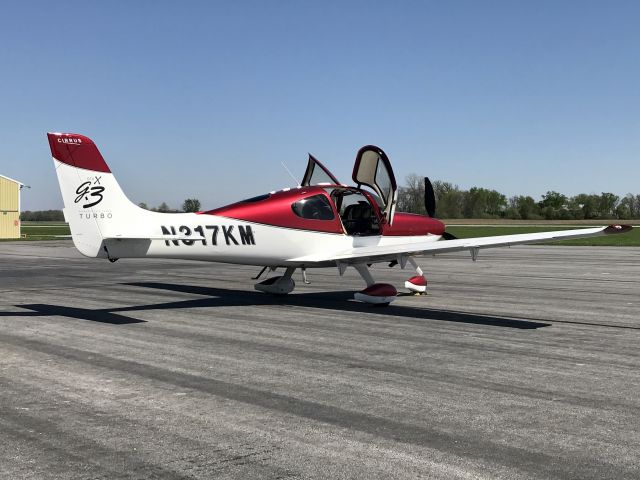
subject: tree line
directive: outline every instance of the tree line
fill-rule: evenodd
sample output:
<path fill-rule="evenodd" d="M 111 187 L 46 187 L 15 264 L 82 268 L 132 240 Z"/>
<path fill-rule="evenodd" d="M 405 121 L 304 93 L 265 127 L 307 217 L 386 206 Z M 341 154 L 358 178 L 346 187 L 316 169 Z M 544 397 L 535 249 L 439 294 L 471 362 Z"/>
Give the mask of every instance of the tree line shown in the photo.
<path fill-rule="evenodd" d="M 187 199 L 182 203 L 182 210 L 171 209 L 166 202 L 162 202 L 159 206 L 150 208 L 143 202 L 138 204 L 138 206 L 144 209 L 157 212 L 166 213 L 171 213 L 194 212 L 200 211 L 201 205 L 199 200 L 193 198 L 191 199 Z M 32 211 L 28 210 L 20 213 L 20 221 L 64 221 L 64 216 L 62 210 L 48 210 Z"/>
<path fill-rule="evenodd" d="M 498 191 L 481 187 L 473 187 L 468 190 L 464 190 L 449 182 L 437 180 L 432 182 L 437 202 L 437 216 L 441 218 L 471 218 L 484 219 L 499 218 L 531 220 L 636 219 L 640 219 L 640 194 L 630 194 L 620 197 L 612 193 L 590 194 L 583 193 L 573 196 L 568 196 L 555 191 L 549 191 L 537 201 L 532 197 L 520 195 L 508 198 Z M 399 188 L 398 197 L 398 211 L 425 214 L 424 199 L 424 178 L 414 174 L 406 176 L 406 185 Z M 197 212 L 201 207 L 200 200 L 193 198 L 184 200 L 181 210 L 173 209 L 165 202 L 150 209 L 145 202 L 137 205 L 144 209 L 164 213 Z M 21 221 L 64 221 L 62 210 L 45 210 L 43 211 L 23 211 L 20 216 Z"/>
<path fill-rule="evenodd" d="M 473 187 L 468 190 L 464 190 L 449 182 L 437 180 L 432 182 L 437 202 L 437 216 L 441 218 L 476 218 L 480 219 L 499 218 L 530 220 L 572 220 L 595 219 L 640 219 L 640 194 L 628 194 L 623 197 L 607 192 L 599 194 L 589 194 L 583 193 L 573 196 L 568 196 L 556 191 L 549 191 L 538 200 L 530 196 L 520 195 L 509 197 L 495 190 L 478 187 Z M 424 178 L 412 173 L 406 179 L 406 185 L 399 188 L 398 197 L 398 211 L 425 214 L 424 199 Z"/>
<path fill-rule="evenodd" d="M 142 202 L 138 204 L 139 207 L 148 210 L 163 213 L 175 213 L 192 212 L 196 212 L 200 211 L 201 205 L 200 200 L 193 198 L 189 198 L 184 201 L 182 205 L 182 210 L 173 209 L 168 206 L 166 202 L 162 202 L 159 206 L 150 208 L 148 206 L 146 203 Z"/>

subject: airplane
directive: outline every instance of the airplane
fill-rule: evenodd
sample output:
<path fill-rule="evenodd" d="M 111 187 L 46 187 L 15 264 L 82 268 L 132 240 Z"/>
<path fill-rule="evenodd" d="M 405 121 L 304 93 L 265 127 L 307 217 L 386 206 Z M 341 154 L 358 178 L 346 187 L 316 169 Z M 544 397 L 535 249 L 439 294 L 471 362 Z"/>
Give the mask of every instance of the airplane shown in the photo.
<path fill-rule="evenodd" d="M 254 279 L 258 279 L 268 269 L 284 268 L 284 274 L 270 277 L 256 284 L 255 289 L 269 294 L 284 295 L 294 291 L 295 282 L 292 276 L 296 269 L 301 269 L 305 283 L 307 268 L 336 267 L 341 276 L 348 267 L 355 268 L 367 286 L 354 294 L 358 301 L 380 306 L 387 306 L 396 299 L 398 292 L 393 285 L 375 281 L 368 267 L 383 262 L 404 269 L 408 263 L 415 272 L 405 283 L 405 288 L 416 294 L 426 293 L 427 280 L 416 259 L 418 255 L 468 251 L 475 262 L 480 249 L 546 241 L 623 233 L 631 230 L 631 226 L 617 225 L 558 231 L 458 239 L 446 231 L 445 224 L 435 217 L 436 200 L 431 182 L 425 177 L 425 207 L 428 215 L 396 212 L 398 188 L 389 159 L 383 150 L 373 145 L 364 146 L 357 153 L 352 176 L 355 186 L 344 185 L 319 161 L 310 154 L 302 183 L 298 186 L 263 194 L 212 210 L 190 213 L 159 213 L 140 208 L 127 198 L 93 141 L 86 136 L 69 133 L 47 133 L 48 139 L 64 203 L 64 216 L 69 225 L 74 244 L 81 254 L 114 262 L 121 258 L 159 258 L 186 259 L 257 266 L 263 269 Z"/>

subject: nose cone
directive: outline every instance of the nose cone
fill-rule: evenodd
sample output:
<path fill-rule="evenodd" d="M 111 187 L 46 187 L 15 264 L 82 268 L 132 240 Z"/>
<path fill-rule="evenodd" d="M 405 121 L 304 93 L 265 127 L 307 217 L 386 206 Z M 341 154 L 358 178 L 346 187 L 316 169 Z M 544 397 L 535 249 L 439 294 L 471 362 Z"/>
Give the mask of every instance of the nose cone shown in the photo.
<path fill-rule="evenodd" d="M 389 226 L 385 224 L 383 234 L 391 236 L 411 236 L 426 235 L 430 234 L 435 235 L 442 235 L 445 230 L 445 226 L 441 221 L 422 215 L 406 213 L 396 213 L 393 218 L 393 225 Z"/>

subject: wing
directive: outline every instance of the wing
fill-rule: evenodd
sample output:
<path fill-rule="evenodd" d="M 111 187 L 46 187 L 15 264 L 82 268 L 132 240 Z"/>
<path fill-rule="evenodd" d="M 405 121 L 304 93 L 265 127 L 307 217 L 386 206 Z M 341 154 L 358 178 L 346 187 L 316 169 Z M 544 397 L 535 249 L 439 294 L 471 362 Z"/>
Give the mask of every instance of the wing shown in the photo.
<path fill-rule="evenodd" d="M 332 253 L 326 252 L 292 259 L 288 262 L 308 265 L 335 262 L 350 264 L 357 263 L 372 263 L 396 260 L 400 255 L 435 254 L 468 250 L 473 252 L 483 248 L 501 247 L 514 245 L 535 243 L 556 240 L 571 239 L 623 233 L 630 231 L 633 227 L 626 225 L 607 226 L 581 229 L 507 235 L 448 240 L 423 240 L 416 242 L 409 242 L 401 244 L 354 247 L 347 250 Z"/>

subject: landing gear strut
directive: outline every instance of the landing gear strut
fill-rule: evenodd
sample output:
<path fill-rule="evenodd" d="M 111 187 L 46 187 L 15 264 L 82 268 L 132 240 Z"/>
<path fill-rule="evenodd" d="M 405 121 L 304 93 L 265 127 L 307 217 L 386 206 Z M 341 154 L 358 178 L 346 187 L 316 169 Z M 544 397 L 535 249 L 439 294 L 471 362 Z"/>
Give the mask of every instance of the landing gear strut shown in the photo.
<path fill-rule="evenodd" d="M 410 278 L 405 282 L 405 287 L 411 292 L 417 295 L 421 295 L 426 294 L 427 281 L 421 268 L 419 267 L 414 258 L 409 256 L 407 260 L 412 266 L 415 270 L 417 275 Z"/>

